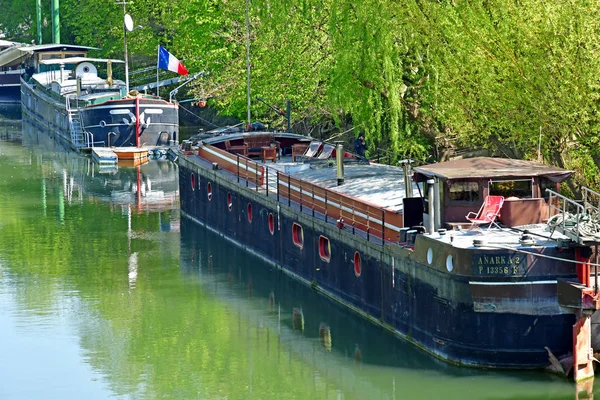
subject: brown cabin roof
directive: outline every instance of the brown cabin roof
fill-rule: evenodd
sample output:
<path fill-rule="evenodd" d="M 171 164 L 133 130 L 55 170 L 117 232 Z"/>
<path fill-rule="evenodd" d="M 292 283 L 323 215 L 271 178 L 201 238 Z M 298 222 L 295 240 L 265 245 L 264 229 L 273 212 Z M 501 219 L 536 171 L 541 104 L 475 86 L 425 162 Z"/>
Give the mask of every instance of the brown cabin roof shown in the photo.
<path fill-rule="evenodd" d="M 531 161 L 499 158 L 485 157 L 477 157 L 475 158 L 460 159 L 417 167 L 414 170 L 418 181 L 423 181 L 433 177 L 437 177 L 441 180 L 495 178 L 539 177 L 545 177 L 554 182 L 561 182 L 569 177 L 574 172 L 560 168 Z"/>

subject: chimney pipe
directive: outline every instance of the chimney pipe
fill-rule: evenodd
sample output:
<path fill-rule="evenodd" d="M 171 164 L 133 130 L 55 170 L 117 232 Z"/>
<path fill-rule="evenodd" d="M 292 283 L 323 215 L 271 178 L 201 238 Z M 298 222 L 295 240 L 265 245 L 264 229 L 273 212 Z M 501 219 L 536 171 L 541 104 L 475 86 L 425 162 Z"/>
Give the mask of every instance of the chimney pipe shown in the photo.
<path fill-rule="evenodd" d="M 435 210 L 434 187 L 434 183 L 435 183 L 434 179 L 427 180 L 428 188 L 428 205 L 429 217 L 427 230 L 431 235 L 435 230 L 435 214 L 436 210 Z"/>
<path fill-rule="evenodd" d="M 343 154 L 344 154 L 343 145 L 341 142 L 337 142 L 336 147 L 336 156 L 337 178 L 337 185 L 339 186 L 343 184 L 344 182 L 344 175 Z"/>

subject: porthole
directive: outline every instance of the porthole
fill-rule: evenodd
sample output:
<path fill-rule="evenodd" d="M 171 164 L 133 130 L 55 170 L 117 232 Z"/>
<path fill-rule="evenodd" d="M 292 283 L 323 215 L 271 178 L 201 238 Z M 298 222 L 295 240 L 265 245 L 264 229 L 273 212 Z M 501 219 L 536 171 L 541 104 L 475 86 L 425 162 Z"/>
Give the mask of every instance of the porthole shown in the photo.
<path fill-rule="evenodd" d="M 354 270 L 356 277 L 360 277 L 362 269 L 361 261 L 361 257 L 358 251 L 356 251 L 354 255 Z"/>
<path fill-rule="evenodd" d="M 331 256 L 331 250 L 330 243 L 329 239 L 323 236 L 319 236 L 319 254 L 321 259 L 326 262 L 330 262 Z"/>
<path fill-rule="evenodd" d="M 275 230 L 274 219 L 274 217 L 272 213 L 269 213 L 268 218 L 268 225 L 270 233 L 273 235 Z"/>
<path fill-rule="evenodd" d="M 449 272 L 451 272 L 453 269 L 453 257 L 452 255 L 448 255 L 446 259 L 446 267 Z"/>
<path fill-rule="evenodd" d="M 433 252 L 432 248 L 428 248 L 427 255 L 427 260 L 428 264 L 431 264 L 433 260 Z"/>
<path fill-rule="evenodd" d="M 196 183 L 195 176 L 195 175 L 192 171 L 191 176 L 191 186 L 192 190 L 195 190 Z"/>
<path fill-rule="evenodd" d="M 227 203 L 228 209 L 231 213 L 233 205 L 232 202 L 232 196 L 230 192 L 228 192 L 227 197 Z"/>
<path fill-rule="evenodd" d="M 208 182 L 207 185 L 207 197 L 209 201 L 212 200 L 212 194 L 213 196 L 212 190 L 212 186 L 210 182 Z"/>
<path fill-rule="evenodd" d="M 247 216 L 248 222 L 250 222 L 251 224 L 253 216 L 252 215 L 252 207 L 251 203 L 248 203 L 247 208 Z"/>
<path fill-rule="evenodd" d="M 296 223 L 293 223 L 292 228 L 292 236 L 294 244 L 298 247 L 302 249 L 303 247 L 303 230 L 302 226 Z"/>

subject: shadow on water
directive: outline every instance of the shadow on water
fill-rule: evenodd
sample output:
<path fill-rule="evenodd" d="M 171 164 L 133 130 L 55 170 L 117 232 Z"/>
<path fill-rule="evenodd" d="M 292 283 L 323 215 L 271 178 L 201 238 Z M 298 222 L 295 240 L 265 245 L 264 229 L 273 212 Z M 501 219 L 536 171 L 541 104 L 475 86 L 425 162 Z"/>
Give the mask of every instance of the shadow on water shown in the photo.
<path fill-rule="evenodd" d="M 515 399 L 573 399 L 577 390 L 576 385 L 562 377 L 540 371 L 502 371 L 457 367 L 435 358 L 345 309 L 241 248 L 217 234 L 183 217 L 181 223 L 181 269 L 186 274 L 197 276 L 203 289 L 211 290 L 222 301 L 231 302 L 262 321 L 270 321 L 294 354 L 310 361 L 316 369 L 330 378 L 335 376 L 342 392 L 369 393 L 371 398 Z"/>

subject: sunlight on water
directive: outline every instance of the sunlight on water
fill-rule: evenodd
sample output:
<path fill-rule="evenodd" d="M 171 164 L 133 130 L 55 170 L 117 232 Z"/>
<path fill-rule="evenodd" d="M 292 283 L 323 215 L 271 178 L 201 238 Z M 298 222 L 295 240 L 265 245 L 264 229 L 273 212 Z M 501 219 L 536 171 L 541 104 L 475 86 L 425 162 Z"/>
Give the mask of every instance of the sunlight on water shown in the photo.
<path fill-rule="evenodd" d="M 456 368 L 434 359 L 345 310 L 216 235 L 179 216 L 177 167 L 157 160 L 139 168 L 120 167 L 116 173 L 102 173 L 89 160 L 62 149 L 29 124 L 23 124 L 23 138 L 0 140 L 0 352 L 0 398 L 14 399 L 156 399 L 573 399 L 576 387 L 565 379 L 540 372 L 503 372 Z"/>

